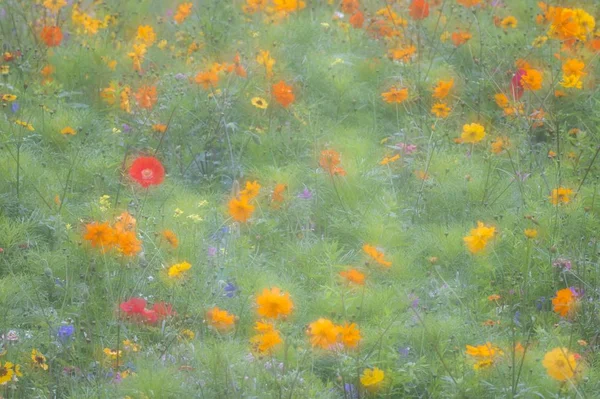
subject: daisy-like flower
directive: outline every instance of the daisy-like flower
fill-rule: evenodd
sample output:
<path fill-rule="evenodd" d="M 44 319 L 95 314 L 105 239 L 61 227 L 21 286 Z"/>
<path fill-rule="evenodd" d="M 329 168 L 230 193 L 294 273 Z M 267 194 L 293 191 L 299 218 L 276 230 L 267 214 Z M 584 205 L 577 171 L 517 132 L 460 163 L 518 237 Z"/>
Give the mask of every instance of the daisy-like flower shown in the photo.
<path fill-rule="evenodd" d="M 265 109 L 268 108 L 268 103 L 267 101 L 260 97 L 253 97 L 251 100 L 251 104 L 256 107 L 261 109 Z"/>

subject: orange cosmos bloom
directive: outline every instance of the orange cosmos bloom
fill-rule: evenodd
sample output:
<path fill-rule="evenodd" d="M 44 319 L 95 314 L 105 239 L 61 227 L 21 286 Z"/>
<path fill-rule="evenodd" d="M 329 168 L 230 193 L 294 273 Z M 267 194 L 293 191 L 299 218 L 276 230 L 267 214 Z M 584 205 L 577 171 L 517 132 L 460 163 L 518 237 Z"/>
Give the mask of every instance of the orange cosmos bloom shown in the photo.
<path fill-rule="evenodd" d="M 457 0 L 457 3 L 464 6 L 468 8 L 473 7 L 480 4 L 481 2 L 481 0 Z"/>
<path fill-rule="evenodd" d="M 552 190 L 550 198 L 550 200 L 553 205 L 557 205 L 561 203 L 565 204 L 569 203 L 571 199 L 570 197 L 573 193 L 572 189 L 565 188 L 563 187 L 559 187 L 559 188 Z"/>
<path fill-rule="evenodd" d="M 341 9 L 343 13 L 350 15 L 354 14 L 355 12 L 359 10 L 360 4 L 358 0 L 342 0 L 341 5 Z"/>
<path fill-rule="evenodd" d="M 279 333 L 279 331 L 275 330 L 272 324 L 257 321 L 254 329 L 259 333 L 250 339 L 253 349 L 259 353 L 266 353 L 271 351 L 283 341 Z"/>
<path fill-rule="evenodd" d="M 575 310 L 578 303 L 577 301 L 577 297 L 574 292 L 571 288 L 566 288 L 558 291 L 557 290 L 556 297 L 552 298 L 553 310 L 562 317 L 565 317 L 571 313 Z"/>
<path fill-rule="evenodd" d="M 167 229 L 162 232 L 162 236 L 165 240 L 171 247 L 175 249 L 178 247 L 179 241 L 176 235 L 173 231 Z"/>
<path fill-rule="evenodd" d="M 156 35 L 152 27 L 148 25 L 144 26 L 140 25 L 139 27 L 138 25 L 136 40 L 137 40 L 143 43 L 148 47 L 152 46 L 156 39 Z"/>
<path fill-rule="evenodd" d="M 486 135 L 484 126 L 480 124 L 476 123 L 469 124 L 465 124 L 462 131 L 461 138 L 463 143 L 470 143 L 472 144 L 480 142 Z"/>
<path fill-rule="evenodd" d="M 337 175 L 343 176 L 346 175 L 346 171 L 342 167 L 338 166 L 341 163 L 340 158 L 340 154 L 335 151 L 336 150 L 322 150 L 319 161 L 319 165 L 325 170 L 332 176 Z"/>
<path fill-rule="evenodd" d="M 508 148 L 509 148 L 510 144 L 508 137 L 497 137 L 491 144 L 491 152 L 495 154 L 499 154 Z"/>
<path fill-rule="evenodd" d="M 433 89 L 432 97 L 438 99 L 443 99 L 447 97 L 454 85 L 454 79 L 451 79 L 447 81 L 442 80 L 438 81 L 434 88 Z"/>
<path fill-rule="evenodd" d="M 235 316 L 232 314 L 215 306 L 206 313 L 207 323 L 214 328 L 220 332 L 224 332 L 230 330 L 233 326 L 235 322 Z"/>
<path fill-rule="evenodd" d="M 83 238 L 91 242 L 92 247 L 101 247 L 106 250 L 116 243 L 116 233 L 114 229 L 107 222 L 100 224 L 96 222 L 86 225 L 86 232 Z"/>
<path fill-rule="evenodd" d="M 413 20 L 421 20 L 427 18 L 429 15 L 429 3 L 425 0 L 412 0 L 411 4 L 409 7 L 409 14 Z"/>
<path fill-rule="evenodd" d="M 183 3 L 178 6 L 176 14 L 174 16 L 174 20 L 179 24 L 180 24 L 190 15 L 191 11 L 193 5 L 192 2 L 187 2 Z"/>
<path fill-rule="evenodd" d="M 417 50 L 415 46 L 407 46 L 409 47 L 397 48 L 388 50 L 388 57 L 392 60 L 401 61 L 407 64 L 415 54 Z"/>
<path fill-rule="evenodd" d="M 585 62 L 575 59 L 568 59 L 562 67 L 563 74 L 567 76 L 574 76 L 581 77 L 586 75 L 585 68 Z"/>
<path fill-rule="evenodd" d="M 431 109 L 431 113 L 435 115 L 438 118 L 444 118 L 448 117 L 451 111 L 451 109 L 447 104 L 443 103 L 437 103 L 433 105 Z"/>
<path fill-rule="evenodd" d="M 46 26 L 42 28 L 40 35 L 43 42 L 49 47 L 54 47 L 59 46 L 63 38 L 63 34 L 59 26 Z"/>
<path fill-rule="evenodd" d="M 339 332 L 339 327 L 333 324 L 331 320 L 321 318 L 309 325 L 307 332 L 309 334 L 311 345 L 314 347 L 318 347 L 324 349 L 328 349 L 337 343 L 337 339 Z"/>
<path fill-rule="evenodd" d="M 365 20 L 363 12 L 359 11 L 357 11 L 350 17 L 348 22 L 349 22 L 352 27 L 356 29 L 362 28 L 364 24 L 364 20 Z"/>
<path fill-rule="evenodd" d="M 157 101 L 157 91 L 155 86 L 141 86 L 138 90 L 135 95 L 136 100 L 139 107 L 146 109 L 151 110 Z"/>
<path fill-rule="evenodd" d="M 202 86 L 206 90 L 216 87 L 219 81 L 219 76 L 214 70 L 210 70 L 206 72 L 200 72 L 195 76 L 194 81 Z"/>
<path fill-rule="evenodd" d="M 525 69 L 525 73 L 522 77 L 520 82 L 525 90 L 537 91 L 537 90 L 541 89 L 542 85 L 543 78 L 541 73 L 534 69 Z"/>
<path fill-rule="evenodd" d="M 257 297 L 256 302 L 258 307 L 257 311 L 260 316 L 271 319 L 276 319 L 280 317 L 284 318 L 290 315 L 294 306 L 289 294 L 290 293 L 282 292 L 278 287 L 274 287 L 269 290 L 265 288 L 262 293 L 262 294 Z"/>
<path fill-rule="evenodd" d="M 377 248 L 368 244 L 364 244 L 362 248 L 365 253 L 367 254 L 374 260 L 379 264 L 388 268 L 392 266 L 392 262 L 385 260 L 385 256 L 383 252 L 378 251 Z"/>
<path fill-rule="evenodd" d="M 117 232 L 129 231 L 133 231 L 136 226 L 136 219 L 130 214 L 126 211 L 124 211 L 116 218 L 116 222 L 114 227 Z"/>
<path fill-rule="evenodd" d="M 384 101 L 389 104 L 394 103 L 399 104 L 405 101 L 409 97 L 409 93 L 407 88 L 403 88 L 399 90 L 395 87 L 391 87 L 388 91 L 381 94 Z"/>
<path fill-rule="evenodd" d="M 361 272 L 355 269 L 350 269 L 348 270 L 339 272 L 340 276 L 347 280 L 348 283 L 350 283 L 358 285 L 364 285 L 365 283 L 365 275 Z"/>
<path fill-rule="evenodd" d="M 353 348 L 357 347 L 359 342 L 362 338 L 360 334 L 360 331 L 355 323 L 350 324 L 346 323 L 342 326 L 338 326 L 338 332 L 340 335 L 340 340 L 343 345 L 348 348 Z"/>
<path fill-rule="evenodd" d="M 287 85 L 283 80 L 272 86 L 272 91 L 276 101 L 282 106 L 286 108 L 295 101 L 295 96 L 292 87 Z"/>
<path fill-rule="evenodd" d="M 271 199 L 273 203 L 282 203 L 285 199 L 283 195 L 288 185 L 282 184 L 281 183 L 276 185 L 274 189 L 272 194 Z"/>
<path fill-rule="evenodd" d="M 459 47 L 461 45 L 466 43 L 466 42 L 472 38 L 472 34 L 468 32 L 464 31 L 456 31 L 458 32 L 453 32 L 451 36 L 451 39 L 455 47 Z"/>
<path fill-rule="evenodd" d="M 256 181 L 250 182 L 252 181 L 247 181 L 245 187 L 241 192 L 240 190 L 240 197 L 245 197 L 249 200 L 253 199 L 258 196 L 261 188 L 261 185 Z"/>
<path fill-rule="evenodd" d="M 136 235 L 134 231 L 120 231 L 122 232 L 117 232 L 116 239 L 117 248 L 119 252 L 126 256 L 132 256 L 140 252 L 142 248 L 141 245 L 141 241 L 137 239 Z"/>
<path fill-rule="evenodd" d="M 165 133 L 167 130 L 168 126 L 166 124 L 162 124 L 158 123 L 160 124 L 153 124 L 152 127 L 153 131 L 161 133 Z"/>
<path fill-rule="evenodd" d="M 275 11 L 280 12 L 292 12 L 301 10 L 305 8 L 305 2 L 300 0 L 272 0 L 275 7 Z"/>
<path fill-rule="evenodd" d="M 470 230 L 470 235 L 462 238 L 470 252 L 474 254 L 482 251 L 487 245 L 488 241 L 492 239 L 495 235 L 496 231 L 495 227 L 491 226 L 486 226 L 483 222 L 477 221 L 477 228 Z"/>
<path fill-rule="evenodd" d="M 245 197 L 238 198 L 232 198 L 229 203 L 228 207 L 230 216 L 236 221 L 241 222 L 246 222 L 251 217 L 254 210 L 254 206 L 248 203 L 249 199 Z"/>

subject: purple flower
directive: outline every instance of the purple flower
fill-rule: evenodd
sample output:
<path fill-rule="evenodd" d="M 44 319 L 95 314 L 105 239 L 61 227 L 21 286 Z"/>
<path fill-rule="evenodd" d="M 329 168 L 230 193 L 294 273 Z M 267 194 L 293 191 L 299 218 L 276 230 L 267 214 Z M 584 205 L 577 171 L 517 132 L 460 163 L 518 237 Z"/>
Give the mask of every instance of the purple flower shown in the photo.
<path fill-rule="evenodd" d="M 124 123 L 123 122 L 122 127 L 123 131 L 127 133 L 131 131 L 131 127 L 128 124 Z"/>
<path fill-rule="evenodd" d="M 356 388 L 353 384 L 347 383 L 345 383 L 344 386 L 344 390 L 348 395 L 349 393 L 349 397 L 353 399 L 358 398 L 358 392 Z"/>
<path fill-rule="evenodd" d="M 410 352 L 410 347 L 406 346 L 408 347 L 400 347 L 398 350 L 399 354 L 404 357 L 408 357 Z"/>
<path fill-rule="evenodd" d="M 217 255 L 217 248 L 212 246 L 208 248 L 208 256 L 213 257 Z"/>
<path fill-rule="evenodd" d="M 313 194 L 308 188 L 304 188 L 304 190 L 298 196 L 298 198 L 309 200 L 312 198 Z"/>
<path fill-rule="evenodd" d="M 20 108 L 20 106 L 18 102 L 13 102 L 11 105 L 11 111 L 14 113 L 18 112 L 18 111 Z"/>
<path fill-rule="evenodd" d="M 72 325 L 62 325 L 64 326 L 60 326 L 57 332 L 58 339 L 65 340 L 69 338 L 73 335 L 74 331 L 74 326 Z"/>
<path fill-rule="evenodd" d="M 238 290 L 238 288 L 234 283 L 230 282 L 228 282 L 224 287 L 225 296 L 229 298 L 233 298 L 237 294 Z"/>

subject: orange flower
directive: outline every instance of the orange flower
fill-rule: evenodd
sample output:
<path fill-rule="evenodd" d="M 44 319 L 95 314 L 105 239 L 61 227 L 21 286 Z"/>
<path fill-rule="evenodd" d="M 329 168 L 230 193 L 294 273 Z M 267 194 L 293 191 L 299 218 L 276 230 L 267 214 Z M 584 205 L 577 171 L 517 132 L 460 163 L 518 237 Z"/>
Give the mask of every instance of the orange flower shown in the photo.
<path fill-rule="evenodd" d="M 59 46 L 63 38 L 63 34 L 59 26 L 46 26 L 42 28 L 40 36 L 43 42 L 49 47 L 54 47 Z"/>
<path fill-rule="evenodd" d="M 365 275 L 361 272 L 355 269 L 350 269 L 348 270 L 339 272 L 340 276 L 347 280 L 347 282 L 352 283 L 358 285 L 364 285 L 365 283 Z"/>
<path fill-rule="evenodd" d="M 248 203 L 249 198 L 243 197 L 238 198 L 232 198 L 229 203 L 228 207 L 230 216 L 236 221 L 241 222 L 246 222 L 251 217 L 254 210 L 254 206 Z"/>
<path fill-rule="evenodd" d="M 470 235 L 463 238 L 463 240 L 471 253 L 475 254 L 480 252 L 485 249 L 489 240 L 490 240 L 495 236 L 496 232 L 495 227 L 491 226 L 486 226 L 483 222 L 477 221 L 477 228 L 470 230 Z"/>
<path fill-rule="evenodd" d="M 138 89 L 135 95 L 135 97 L 139 107 L 150 110 L 152 109 L 157 101 L 157 91 L 155 86 L 143 86 Z"/>
<path fill-rule="evenodd" d="M 126 211 L 124 211 L 116 218 L 116 222 L 114 227 L 117 232 L 129 231 L 133 231 L 136 226 L 136 219 L 130 214 Z"/>
<path fill-rule="evenodd" d="M 435 115 L 438 118 L 444 118 L 448 117 L 451 111 L 451 109 L 447 104 L 443 103 L 437 103 L 433 105 L 431 109 L 431 113 Z"/>
<path fill-rule="evenodd" d="M 480 4 L 481 2 L 481 0 L 457 0 L 457 3 L 464 6 L 468 8 L 473 7 Z"/>
<path fill-rule="evenodd" d="M 269 290 L 265 288 L 262 293 L 262 294 L 257 297 L 256 302 L 258 307 L 257 311 L 260 316 L 271 319 L 284 318 L 290 315 L 294 306 L 289 294 L 281 291 L 278 287 L 274 287 Z"/>
<path fill-rule="evenodd" d="M 247 181 L 244 190 L 240 191 L 240 197 L 244 197 L 248 199 L 249 200 L 253 199 L 258 196 L 259 193 L 261 188 L 260 184 L 256 181 L 250 182 L 252 181 Z"/>
<path fill-rule="evenodd" d="M 499 154 L 505 150 L 510 146 L 510 142 L 508 138 L 506 137 L 497 137 L 491 144 L 491 152 L 495 154 Z"/>
<path fill-rule="evenodd" d="M 451 39 L 455 47 L 458 47 L 465 43 L 472 38 L 472 37 L 471 33 L 464 31 L 456 31 L 458 32 L 453 32 L 451 36 Z"/>
<path fill-rule="evenodd" d="M 415 54 L 417 50 L 415 46 L 409 46 L 407 47 L 397 48 L 388 50 L 388 57 L 392 60 L 401 61 L 405 63 L 409 62 Z"/>
<path fill-rule="evenodd" d="M 258 55 L 256 59 L 257 63 L 260 65 L 264 66 L 266 72 L 266 76 L 269 80 L 272 77 L 273 73 L 273 67 L 276 62 L 276 60 L 270 56 L 270 52 L 266 50 L 261 50 Z"/>
<path fill-rule="evenodd" d="M 363 12 L 359 11 L 358 11 L 352 15 L 349 19 L 349 21 L 348 21 L 353 28 L 357 29 L 361 28 L 364 24 L 364 16 Z"/>
<path fill-rule="evenodd" d="M 340 335 L 340 340 L 343 345 L 348 348 L 355 348 L 358 344 L 361 339 L 360 331 L 355 323 L 350 324 L 346 323 L 342 326 L 338 326 L 338 332 Z"/>
<path fill-rule="evenodd" d="M 379 264 L 388 268 L 392 266 L 392 262 L 385 260 L 385 254 L 377 250 L 377 248 L 368 244 L 364 244 L 362 248 L 364 252 L 370 256 L 374 260 Z"/>
<path fill-rule="evenodd" d="M 563 187 L 559 187 L 559 188 L 552 190 L 550 198 L 550 200 L 553 205 L 557 205 L 561 203 L 565 204 L 569 203 L 571 199 L 570 197 L 573 193 L 572 189 L 565 188 Z M 550 158 L 550 154 L 549 152 L 549 156 Z"/>
<path fill-rule="evenodd" d="M 388 91 L 381 94 L 384 101 L 389 104 L 394 103 L 399 104 L 405 101 L 409 97 L 409 93 L 407 88 L 403 88 L 399 90 L 395 87 L 391 87 Z"/>
<path fill-rule="evenodd" d="M 100 247 L 107 251 L 116 241 L 116 233 L 114 229 L 107 222 L 100 224 L 96 222 L 86 225 L 86 232 L 83 238 L 91 242 L 92 247 Z"/>
<path fill-rule="evenodd" d="M 295 101 L 295 96 L 292 87 L 287 85 L 283 80 L 272 86 L 273 95 L 278 103 L 285 108 L 286 108 Z"/>
<path fill-rule="evenodd" d="M 577 301 L 577 297 L 574 292 L 571 288 L 566 288 L 558 291 L 557 290 L 556 297 L 552 298 L 553 310 L 562 317 L 565 317 L 573 312 L 576 308 L 578 303 Z"/>
<path fill-rule="evenodd" d="M 358 0 L 342 0 L 341 5 L 341 9 L 343 13 L 351 15 L 355 13 L 355 12 L 359 10 L 360 4 Z"/>
<path fill-rule="evenodd" d="M 341 163 L 340 158 L 340 154 L 335 151 L 336 150 L 322 150 L 319 161 L 320 166 L 330 174 L 331 176 L 338 175 L 342 176 L 346 175 L 346 171 L 342 167 L 338 166 Z"/>
<path fill-rule="evenodd" d="M 132 256 L 140 252 L 142 248 L 141 245 L 141 241 L 137 239 L 136 235 L 134 231 L 120 231 L 122 232 L 117 232 L 116 239 L 117 248 L 119 252 L 126 256 Z"/>
<path fill-rule="evenodd" d="M 178 247 L 179 241 L 176 235 L 173 231 L 167 229 L 162 232 L 162 236 L 172 248 L 176 249 Z"/>
<path fill-rule="evenodd" d="M 309 325 L 307 333 L 309 334 L 312 347 L 319 347 L 323 349 L 329 349 L 337 343 L 337 339 L 339 332 L 339 327 L 333 324 L 331 320 L 321 318 Z"/>
<path fill-rule="evenodd" d="M 153 124 L 152 127 L 153 131 L 161 133 L 165 133 L 167 129 L 167 125 L 165 124 Z"/>
<path fill-rule="evenodd" d="M 275 7 L 275 11 L 280 12 L 292 12 L 301 10 L 305 8 L 305 2 L 300 0 L 272 0 Z"/>
<path fill-rule="evenodd" d="M 409 7 L 409 14 L 413 20 L 421 20 L 427 18 L 429 15 L 429 5 L 426 0 L 412 0 L 411 4 Z"/>
<path fill-rule="evenodd" d="M 190 15 L 191 11 L 193 5 L 192 2 L 187 2 L 183 3 L 178 6 L 176 14 L 174 16 L 174 20 L 179 24 L 180 24 Z"/>
<path fill-rule="evenodd" d="M 521 79 L 521 83 L 524 89 L 534 91 L 541 89 L 542 85 L 542 74 L 538 71 L 534 69 L 527 69 Z"/>
<path fill-rule="evenodd" d="M 436 85 L 433 89 L 432 97 L 438 99 L 443 99 L 448 96 L 448 95 L 450 91 L 454 85 L 454 79 L 451 79 L 447 81 L 439 80 Z"/>
<path fill-rule="evenodd" d="M 279 333 L 279 331 L 275 330 L 272 324 L 257 321 L 254 329 L 259 333 L 252 337 L 250 341 L 255 351 L 259 353 L 266 353 L 271 351 L 283 341 Z"/>
<path fill-rule="evenodd" d="M 223 332 L 227 331 L 232 328 L 235 322 L 235 316 L 226 311 L 219 308 L 215 306 L 206 313 L 207 323 L 218 331 Z"/>
<path fill-rule="evenodd" d="M 283 195 L 288 185 L 282 184 L 281 183 L 276 185 L 274 189 L 271 197 L 271 201 L 276 204 L 282 203 L 285 199 Z"/>
<path fill-rule="evenodd" d="M 206 72 L 200 72 L 195 76 L 194 81 L 202 86 L 206 90 L 216 87 L 219 81 L 219 76 L 214 70 L 210 70 Z"/>

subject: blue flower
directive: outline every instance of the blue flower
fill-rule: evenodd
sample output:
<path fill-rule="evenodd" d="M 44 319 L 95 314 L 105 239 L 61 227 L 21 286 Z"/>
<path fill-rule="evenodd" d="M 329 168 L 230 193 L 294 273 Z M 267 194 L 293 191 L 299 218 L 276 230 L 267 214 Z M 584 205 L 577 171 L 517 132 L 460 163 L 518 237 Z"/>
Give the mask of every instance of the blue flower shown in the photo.
<path fill-rule="evenodd" d="M 237 293 L 238 292 L 238 288 L 234 283 L 230 282 L 229 282 L 224 286 L 225 296 L 229 298 L 233 298 Z"/>
<path fill-rule="evenodd" d="M 62 340 L 65 340 L 69 338 L 73 335 L 74 331 L 74 326 L 72 325 L 64 325 L 59 327 L 57 334 L 58 338 Z"/>

